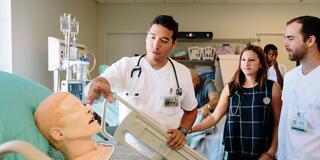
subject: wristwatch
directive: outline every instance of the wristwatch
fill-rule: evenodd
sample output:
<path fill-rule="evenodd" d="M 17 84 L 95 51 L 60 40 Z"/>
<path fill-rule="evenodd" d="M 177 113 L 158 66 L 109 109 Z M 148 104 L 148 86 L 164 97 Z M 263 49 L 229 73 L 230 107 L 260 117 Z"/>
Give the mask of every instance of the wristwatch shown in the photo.
<path fill-rule="evenodd" d="M 188 130 L 185 128 L 181 126 L 177 128 L 179 129 L 177 130 L 179 130 L 186 136 L 188 134 Z"/>

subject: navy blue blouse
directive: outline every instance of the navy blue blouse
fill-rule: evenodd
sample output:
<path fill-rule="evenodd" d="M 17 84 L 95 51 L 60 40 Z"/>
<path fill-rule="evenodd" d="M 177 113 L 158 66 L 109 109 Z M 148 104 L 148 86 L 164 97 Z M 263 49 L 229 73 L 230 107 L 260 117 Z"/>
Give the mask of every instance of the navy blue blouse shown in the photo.
<path fill-rule="evenodd" d="M 230 103 L 227 116 L 224 132 L 224 140 L 225 150 L 230 154 L 238 155 L 244 157 L 256 157 L 251 159 L 256 159 L 270 147 L 272 138 L 273 124 L 273 115 L 272 111 L 271 102 L 267 105 L 263 103 L 263 100 L 266 96 L 272 99 L 272 91 L 273 81 L 268 80 L 265 85 L 261 90 L 259 84 L 252 88 L 243 88 L 230 97 Z M 241 159 L 241 157 L 237 157 Z"/>

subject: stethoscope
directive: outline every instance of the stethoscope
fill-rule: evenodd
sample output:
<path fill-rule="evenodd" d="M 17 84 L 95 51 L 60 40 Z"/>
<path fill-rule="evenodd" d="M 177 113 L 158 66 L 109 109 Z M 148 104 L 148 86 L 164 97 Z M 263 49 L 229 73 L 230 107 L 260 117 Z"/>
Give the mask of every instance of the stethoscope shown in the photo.
<path fill-rule="evenodd" d="M 229 110 L 229 114 L 232 116 L 239 116 L 241 115 L 237 114 L 240 107 L 241 100 L 240 99 L 240 95 L 237 90 L 234 95 L 231 96 L 230 104 L 231 102 L 232 104 L 233 97 L 236 96 L 238 97 L 238 104 L 237 104 L 235 112 L 232 112 L 231 107 Z M 267 97 L 268 93 L 267 85 L 265 85 L 265 96 L 262 101 L 264 101 L 262 102 L 266 105 L 269 105 L 271 101 L 271 100 L 268 96 Z"/>
<path fill-rule="evenodd" d="M 167 58 L 171 64 L 172 67 L 174 72 L 176 82 L 177 86 L 176 93 L 177 96 L 181 96 L 183 91 L 182 92 L 182 87 L 181 89 L 178 81 L 178 77 L 177 76 L 175 67 L 173 63 L 170 59 L 170 58 L 167 57 Z M 131 71 L 130 77 L 133 78 L 133 76 L 134 72 L 138 71 L 138 77 L 140 77 L 142 70 L 140 64 L 140 60 L 145 56 L 147 55 L 145 54 L 141 56 L 140 56 L 137 63 L 133 68 Z M 139 96 L 139 93 L 136 93 L 134 94 L 131 95 L 137 96 Z M 126 95 L 130 95 L 129 93 L 126 93 Z"/>

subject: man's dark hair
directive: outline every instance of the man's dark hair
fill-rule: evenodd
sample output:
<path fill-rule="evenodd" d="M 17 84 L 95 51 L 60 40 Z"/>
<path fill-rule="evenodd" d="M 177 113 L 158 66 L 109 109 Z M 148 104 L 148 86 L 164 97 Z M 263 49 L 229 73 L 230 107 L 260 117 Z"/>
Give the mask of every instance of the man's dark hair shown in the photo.
<path fill-rule="evenodd" d="M 273 44 L 268 44 L 264 47 L 264 51 L 266 55 L 270 50 L 278 50 L 278 48 Z"/>
<path fill-rule="evenodd" d="M 287 24 L 288 25 L 294 22 L 301 23 L 302 25 L 301 32 L 303 36 L 305 43 L 311 35 L 315 36 L 316 37 L 316 41 L 318 49 L 319 51 L 320 49 L 320 20 L 318 17 L 310 16 L 306 15 L 308 16 L 302 16 L 294 18 L 288 21 Z"/>
<path fill-rule="evenodd" d="M 158 24 L 163 26 L 167 28 L 172 31 L 173 31 L 173 36 L 172 34 L 173 43 L 176 40 L 178 32 L 178 23 L 174 20 L 172 16 L 166 15 L 160 15 L 156 17 L 155 17 L 153 21 L 151 22 L 150 26 L 152 26 L 154 24 Z"/>

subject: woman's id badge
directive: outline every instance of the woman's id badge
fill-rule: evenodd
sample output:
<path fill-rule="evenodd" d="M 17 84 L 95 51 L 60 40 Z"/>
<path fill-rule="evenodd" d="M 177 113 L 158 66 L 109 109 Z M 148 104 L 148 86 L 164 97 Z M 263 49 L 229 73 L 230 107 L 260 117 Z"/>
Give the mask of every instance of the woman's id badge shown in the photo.
<path fill-rule="evenodd" d="M 291 120 L 291 129 L 303 132 L 307 132 L 308 130 L 308 122 L 306 118 L 304 118 L 304 117 L 299 111 L 296 116 L 292 118 L 294 119 Z"/>

